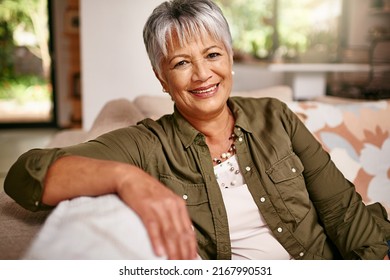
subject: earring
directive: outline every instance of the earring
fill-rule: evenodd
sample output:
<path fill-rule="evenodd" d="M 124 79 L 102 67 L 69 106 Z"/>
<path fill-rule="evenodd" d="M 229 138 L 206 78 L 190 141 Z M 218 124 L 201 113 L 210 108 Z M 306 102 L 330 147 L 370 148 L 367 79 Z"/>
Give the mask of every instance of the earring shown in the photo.
<path fill-rule="evenodd" d="M 165 93 L 169 92 L 164 88 L 161 90 Z"/>
<path fill-rule="evenodd" d="M 234 77 L 235 73 L 232 69 L 231 73 Z"/>

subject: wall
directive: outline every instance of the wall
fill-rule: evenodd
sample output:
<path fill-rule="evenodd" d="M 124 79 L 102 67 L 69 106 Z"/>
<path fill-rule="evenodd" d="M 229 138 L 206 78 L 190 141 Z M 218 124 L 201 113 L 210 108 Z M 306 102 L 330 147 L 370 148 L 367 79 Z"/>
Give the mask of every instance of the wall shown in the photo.
<path fill-rule="evenodd" d="M 67 6 L 67 1 L 52 1 L 52 5 L 54 20 L 54 47 L 55 51 L 54 56 L 55 71 L 56 93 L 55 91 L 57 102 L 57 125 L 60 127 L 65 127 L 69 126 L 70 122 L 71 106 L 69 96 L 69 81 L 68 77 L 70 56 L 69 51 L 69 43 L 68 39 L 64 34 L 64 16 Z"/>
<path fill-rule="evenodd" d="M 131 100 L 137 95 L 146 93 L 153 94 L 162 94 L 161 87 L 155 77 L 144 49 L 142 34 L 143 25 L 153 8 L 162 1 L 158 0 L 137 1 L 119 0 L 112 1 L 102 0 L 80 0 L 81 36 L 82 78 L 83 128 L 90 128 L 95 117 L 102 107 L 108 100 L 122 97 L 126 97 Z"/>

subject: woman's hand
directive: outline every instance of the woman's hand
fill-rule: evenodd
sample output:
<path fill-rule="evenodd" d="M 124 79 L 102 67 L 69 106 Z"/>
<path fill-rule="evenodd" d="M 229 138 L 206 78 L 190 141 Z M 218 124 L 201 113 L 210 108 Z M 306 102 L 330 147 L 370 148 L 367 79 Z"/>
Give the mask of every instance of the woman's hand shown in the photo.
<path fill-rule="evenodd" d="M 117 193 L 125 203 L 137 213 L 143 222 L 149 235 L 155 253 L 160 256 L 165 256 L 169 259 L 195 259 L 197 255 L 197 246 L 196 237 L 186 207 L 184 200 L 178 196 L 157 180 L 142 170 L 130 165 L 131 171 L 127 170 L 126 175 L 122 177 L 117 189 Z"/>
<path fill-rule="evenodd" d="M 196 239 L 184 200 L 175 194 L 160 182 L 138 167 L 118 162 L 101 160 L 76 156 L 67 156 L 59 159 L 50 167 L 45 179 L 45 185 L 42 202 L 48 205 L 56 205 L 63 200 L 85 195 L 90 196 L 96 196 L 111 193 L 117 193 L 122 200 L 139 215 L 147 230 L 155 253 L 160 256 L 165 256 L 170 259 L 195 259 L 197 255 L 197 244 Z"/>

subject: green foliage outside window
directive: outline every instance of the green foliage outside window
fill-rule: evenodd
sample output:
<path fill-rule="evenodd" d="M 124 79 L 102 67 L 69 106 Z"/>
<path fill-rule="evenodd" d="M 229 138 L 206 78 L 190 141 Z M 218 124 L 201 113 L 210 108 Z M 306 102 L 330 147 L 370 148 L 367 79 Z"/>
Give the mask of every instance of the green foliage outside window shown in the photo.
<path fill-rule="evenodd" d="M 243 52 L 250 54 L 254 57 L 264 59 L 271 59 L 277 54 L 285 59 L 297 59 L 298 56 L 310 51 L 321 51 L 328 54 L 334 55 L 337 50 L 339 21 L 341 14 L 341 0 L 302 0 L 298 1 L 294 0 L 216 0 L 215 2 L 221 7 L 229 23 L 231 29 L 233 40 L 233 45 L 236 51 Z"/>
<path fill-rule="evenodd" d="M 6 21 L 0 21 L 0 80 L 2 80 L 9 77 L 13 75 L 13 64 L 12 57 L 14 46 L 13 40 L 12 37 L 12 31 L 9 25 Z"/>
<path fill-rule="evenodd" d="M 49 100 L 51 95 L 50 73 L 51 61 L 48 45 L 49 36 L 48 27 L 47 0 L 0 0 L 0 100 L 14 100 L 21 104 L 30 101 L 36 101 Z M 30 73 L 16 73 L 15 68 L 15 52 L 16 48 L 21 46 L 26 48 L 42 62 L 43 75 L 34 75 Z M 25 44 L 24 40 L 19 41 L 15 38 L 25 38 L 26 34 L 29 38 L 34 37 L 34 43 Z"/>
<path fill-rule="evenodd" d="M 273 42 L 272 38 L 274 30 L 272 23 L 273 19 L 272 8 L 272 0 L 266 0 L 262 1 L 256 0 L 217 0 L 216 2 L 222 9 L 229 23 L 233 39 L 233 45 L 236 50 L 252 54 L 259 57 L 266 57 L 273 46 Z"/>

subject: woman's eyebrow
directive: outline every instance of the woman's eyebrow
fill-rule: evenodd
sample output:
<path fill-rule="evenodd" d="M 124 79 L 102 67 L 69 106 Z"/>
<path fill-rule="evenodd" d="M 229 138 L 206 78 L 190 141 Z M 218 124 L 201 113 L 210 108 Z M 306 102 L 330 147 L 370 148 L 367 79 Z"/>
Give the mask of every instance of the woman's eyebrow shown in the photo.
<path fill-rule="evenodd" d="M 178 57 L 184 57 L 182 58 L 186 57 L 186 58 L 190 57 L 190 55 L 184 54 L 179 54 L 175 55 L 169 59 L 169 63 L 173 62 L 171 61 Z"/>
<path fill-rule="evenodd" d="M 175 58 L 180 57 L 187 58 L 191 56 L 187 54 L 177 54 L 175 55 L 170 58 L 169 58 L 168 62 L 171 63 Z M 211 45 L 213 46 L 207 47 L 202 51 L 203 54 L 208 52 L 211 49 L 215 48 L 222 49 L 220 46 L 216 45 Z"/>

